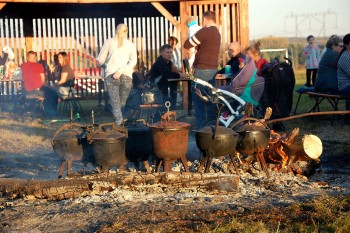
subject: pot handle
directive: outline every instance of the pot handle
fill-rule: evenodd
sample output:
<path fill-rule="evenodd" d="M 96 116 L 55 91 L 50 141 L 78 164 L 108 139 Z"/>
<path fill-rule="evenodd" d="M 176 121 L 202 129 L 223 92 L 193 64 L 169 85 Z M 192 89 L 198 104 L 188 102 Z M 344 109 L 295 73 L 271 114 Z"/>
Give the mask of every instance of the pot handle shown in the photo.
<path fill-rule="evenodd" d="M 270 130 L 270 129 L 266 123 L 267 122 L 262 121 L 261 119 L 250 117 L 245 117 L 247 118 L 242 118 L 230 126 L 231 128 L 232 129 L 233 129 L 238 125 L 241 123 L 242 123 L 246 121 L 251 121 L 258 122 L 265 127 L 266 127 L 266 129 Z"/>
<path fill-rule="evenodd" d="M 56 131 L 53 135 L 51 139 L 51 144 L 53 147 L 54 143 L 54 138 L 60 133 L 65 130 L 69 128 L 78 127 L 83 127 L 83 125 L 74 123 L 70 124 L 65 124 L 61 126 L 61 127 L 56 130 Z M 74 132 L 78 135 L 79 133 L 76 131 Z"/>

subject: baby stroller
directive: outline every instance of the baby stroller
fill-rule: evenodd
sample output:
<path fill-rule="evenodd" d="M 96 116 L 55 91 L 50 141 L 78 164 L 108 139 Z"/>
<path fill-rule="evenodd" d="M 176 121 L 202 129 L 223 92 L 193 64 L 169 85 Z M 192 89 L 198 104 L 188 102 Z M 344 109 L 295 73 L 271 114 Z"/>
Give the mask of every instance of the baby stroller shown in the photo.
<path fill-rule="evenodd" d="M 215 87 L 206 81 L 190 76 L 189 78 L 193 80 L 196 83 L 195 88 L 195 92 L 202 101 L 215 104 L 218 106 L 219 116 L 219 122 L 226 127 L 230 127 L 233 123 L 242 117 L 242 110 L 253 111 L 251 107 L 259 105 L 259 101 L 263 93 L 264 87 L 264 79 L 256 75 L 257 71 L 254 62 L 250 59 L 247 64 L 232 81 L 230 85 Z M 187 73 L 189 74 L 188 63 L 185 59 L 184 62 L 184 66 Z M 246 113 L 246 115 L 253 115 L 253 113 Z M 213 124 L 213 122 L 209 122 L 206 124 Z"/>

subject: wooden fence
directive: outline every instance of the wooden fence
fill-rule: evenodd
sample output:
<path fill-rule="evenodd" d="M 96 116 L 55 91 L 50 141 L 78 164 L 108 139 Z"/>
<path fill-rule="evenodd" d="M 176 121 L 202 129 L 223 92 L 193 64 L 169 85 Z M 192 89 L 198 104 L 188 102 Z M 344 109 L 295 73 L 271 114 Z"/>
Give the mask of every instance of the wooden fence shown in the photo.
<path fill-rule="evenodd" d="M 4 46 L 9 46 L 14 50 L 15 56 L 15 62 L 19 65 L 25 61 L 26 50 L 30 49 L 37 52 L 39 59 L 44 61 L 48 64 L 52 63 L 54 55 L 62 51 L 69 53 L 71 65 L 77 76 L 97 77 L 101 77 L 102 73 L 97 63 L 96 59 L 106 39 L 114 36 L 116 24 L 116 18 L 64 18 L 42 19 L 33 19 L 32 22 L 33 37 L 24 37 L 24 27 L 22 19 L 13 18 L 0 18 L 0 49 Z M 179 40 L 179 47 L 181 47 L 184 37 L 181 38 L 180 33 L 165 17 L 137 17 L 133 18 L 125 18 L 123 22 L 128 25 L 129 31 L 129 36 L 136 46 L 138 54 L 138 64 L 137 69 L 142 72 L 149 69 L 159 55 L 160 47 L 167 42 L 169 36 L 176 36 Z M 190 10 L 190 14 L 201 19 L 204 12 L 209 9 L 216 11 L 218 27 L 222 35 L 222 47 L 219 57 L 223 64 L 225 64 L 227 55 L 226 51 L 228 43 L 234 40 L 239 40 L 239 25 L 237 19 L 239 16 L 239 4 L 207 4 L 199 5 L 195 0 L 196 5 L 189 2 Z M 88 81 L 97 85 L 92 89 L 82 86 L 85 96 L 89 96 L 89 90 L 102 90 L 98 86 L 97 82 Z M 181 18 L 175 17 L 179 22 Z M 9 91 L 5 93 L 13 93 L 13 91 Z"/>

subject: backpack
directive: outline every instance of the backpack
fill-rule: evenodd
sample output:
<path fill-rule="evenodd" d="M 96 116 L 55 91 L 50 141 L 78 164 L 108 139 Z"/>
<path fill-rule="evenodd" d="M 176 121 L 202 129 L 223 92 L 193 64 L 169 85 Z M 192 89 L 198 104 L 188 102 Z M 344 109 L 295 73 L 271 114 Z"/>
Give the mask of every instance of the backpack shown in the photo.
<path fill-rule="evenodd" d="M 272 114 L 271 119 L 275 119 L 279 118 L 288 117 L 292 109 L 293 99 L 293 94 L 295 83 L 295 78 L 294 71 L 292 67 L 292 63 L 289 59 L 285 58 L 287 62 L 280 62 L 276 59 L 276 61 L 267 64 L 263 67 L 262 72 L 263 76 L 265 79 L 265 86 L 263 95 L 261 99 L 260 103 L 265 110 L 268 106 L 272 108 Z"/>

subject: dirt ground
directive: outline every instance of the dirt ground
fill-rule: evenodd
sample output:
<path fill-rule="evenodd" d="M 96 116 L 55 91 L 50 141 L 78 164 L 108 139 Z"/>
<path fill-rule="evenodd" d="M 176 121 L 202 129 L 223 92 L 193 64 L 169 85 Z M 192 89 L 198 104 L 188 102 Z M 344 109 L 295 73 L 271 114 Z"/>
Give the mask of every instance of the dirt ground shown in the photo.
<path fill-rule="evenodd" d="M 349 195 L 350 187 L 349 175 L 350 171 L 350 125 L 346 125 L 342 120 L 338 119 L 332 125 L 328 117 L 320 117 L 312 119 L 301 119 L 285 123 L 287 133 L 291 132 L 295 127 L 299 127 L 302 135 L 308 133 L 317 135 L 323 141 L 323 152 L 321 158 L 321 165 L 314 174 L 308 177 L 275 171 L 271 171 L 271 178 L 267 180 L 266 175 L 253 168 L 250 173 L 242 171 L 238 191 L 229 191 L 223 188 L 203 189 L 193 186 L 168 186 L 159 184 L 139 186 L 121 186 L 97 195 L 59 201 L 52 201 L 36 199 L 31 196 L 13 199 L 9 197 L 0 196 L 0 232 L 174 232 L 207 231 L 225 223 L 229 223 L 234 219 L 250 219 L 256 221 L 271 222 L 286 221 L 286 209 L 294 203 L 310 201 L 315 198 L 339 195 Z M 52 180 L 57 178 L 60 161 L 55 155 L 50 144 L 50 138 L 61 123 L 52 123 L 36 120 L 19 118 L 6 114 L 1 114 L 0 121 L 0 178 L 7 178 Z M 195 170 L 201 155 L 196 147 L 194 133 L 190 133 L 188 155 L 191 171 Z M 212 165 L 211 172 L 225 172 L 224 166 L 225 162 L 217 158 Z M 76 161 L 73 165 L 73 172 L 79 171 L 82 164 Z M 91 171 L 95 168 L 90 165 L 86 169 Z M 129 170 L 134 171 L 133 167 L 129 165 Z"/>

